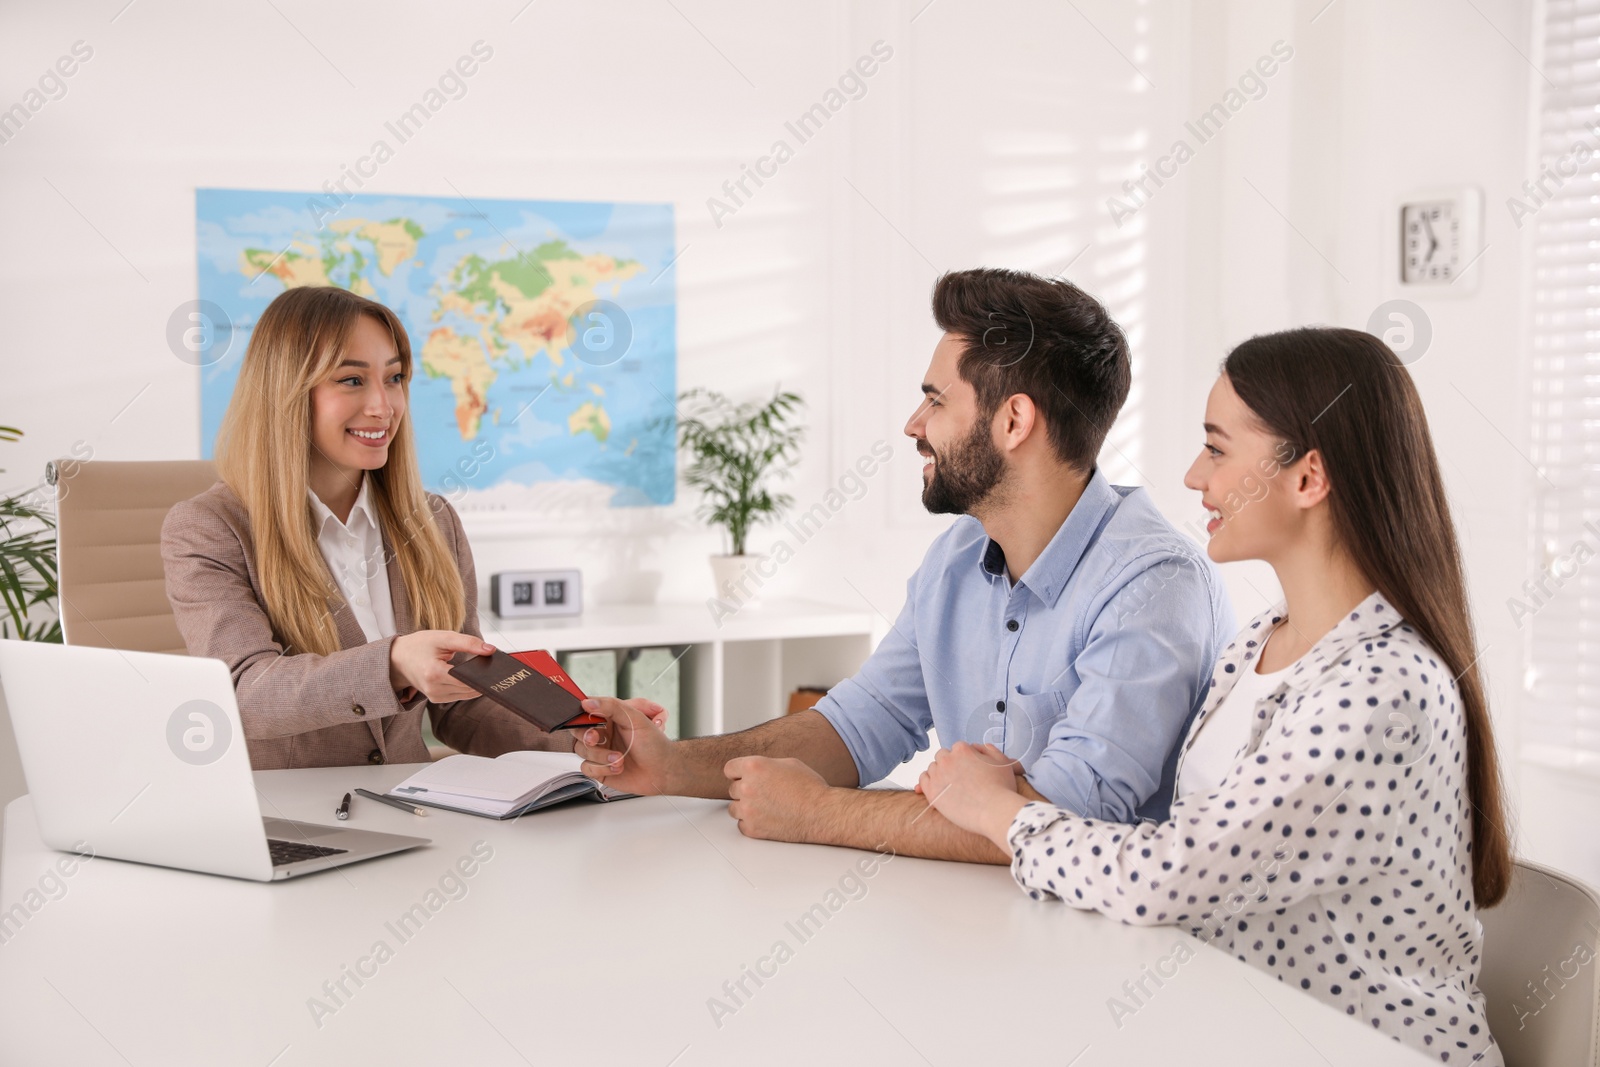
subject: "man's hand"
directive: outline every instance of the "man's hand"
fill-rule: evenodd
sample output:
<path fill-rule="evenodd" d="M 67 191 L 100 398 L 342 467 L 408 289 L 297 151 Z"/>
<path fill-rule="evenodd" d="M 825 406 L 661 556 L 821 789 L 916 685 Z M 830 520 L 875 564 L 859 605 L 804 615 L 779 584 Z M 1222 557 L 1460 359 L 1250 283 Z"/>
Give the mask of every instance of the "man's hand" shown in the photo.
<path fill-rule="evenodd" d="M 1014 762 L 993 745 L 975 746 L 958 741 L 952 748 L 940 751 L 919 780 L 917 789 L 933 808 L 958 827 L 986 836 L 1009 852 L 1005 833 L 1016 813 L 1029 800 L 1019 794 Z"/>
<path fill-rule="evenodd" d="M 674 763 L 673 742 L 662 732 L 668 713 L 659 705 L 642 697 L 624 701 L 613 698 L 588 698 L 583 703 L 584 710 L 607 720 L 608 725 L 577 729 L 574 751 L 584 760 L 580 768 L 585 775 L 614 789 L 644 795 L 657 795 L 673 791 L 669 773 Z"/>
<path fill-rule="evenodd" d="M 739 830 L 748 837 L 796 842 L 806 841 L 812 816 L 830 788 L 820 774 L 798 759 L 746 756 L 728 760 L 723 771 L 729 781 L 729 815 L 737 820 Z"/>

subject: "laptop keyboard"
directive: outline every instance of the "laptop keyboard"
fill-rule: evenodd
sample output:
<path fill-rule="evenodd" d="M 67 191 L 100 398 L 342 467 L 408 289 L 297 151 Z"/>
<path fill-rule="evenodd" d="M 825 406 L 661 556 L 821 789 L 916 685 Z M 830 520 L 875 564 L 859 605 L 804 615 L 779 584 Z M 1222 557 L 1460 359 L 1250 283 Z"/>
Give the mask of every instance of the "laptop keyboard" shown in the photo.
<path fill-rule="evenodd" d="M 268 842 L 271 859 L 274 867 L 282 866 L 300 861 L 345 853 L 346 849 L 326 847 L 307 843 L 273 839 L 269 838 Z"/>

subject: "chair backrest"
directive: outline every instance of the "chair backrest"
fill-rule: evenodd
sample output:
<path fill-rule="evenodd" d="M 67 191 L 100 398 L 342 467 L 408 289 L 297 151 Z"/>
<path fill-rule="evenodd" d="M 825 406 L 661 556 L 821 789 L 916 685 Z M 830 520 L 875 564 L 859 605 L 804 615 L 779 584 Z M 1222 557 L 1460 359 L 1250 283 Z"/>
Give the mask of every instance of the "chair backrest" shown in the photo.
<path fill-rule="evenodd" d="M 1502 1050 L 1507 1067 L 1600 1067 L 1600 896 L 1593 888 L 1554 869 L 1518 860 L 1508 894 L 1500 904 L 1479 914 L 1486 934 L 1479 984 L 1486 999 L 1490 1028 Z"/>
<path fill-rule="evenodd" d="M 60 610 L 65 644 L 184 654 L 187 648 L 176 626 L 166 592 L 160 546 L 161 528 L 170 506 L 201 493 L 216 481 L 215 465 L 209 460 L 128 462 L 64 459 L 47 464 L 47 479 L 57 490 L 57 552 Z"/>

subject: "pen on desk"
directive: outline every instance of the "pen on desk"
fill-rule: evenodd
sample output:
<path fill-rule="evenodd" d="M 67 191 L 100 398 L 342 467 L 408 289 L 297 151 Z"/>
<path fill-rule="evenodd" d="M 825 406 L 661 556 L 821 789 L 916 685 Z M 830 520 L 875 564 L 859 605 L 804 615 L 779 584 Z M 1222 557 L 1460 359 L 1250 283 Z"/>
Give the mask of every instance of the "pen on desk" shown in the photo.
<path fill-rule="evenodd" d="M 425 817 L 429 814 L 424 808 L 412 805 L 398 799 L 370 791 L 363 788 L 358 788 L 353 791 L 366 798 L 384 803 L 419 816 Z"/>
<path fill-rule="evenodd" d="M 342 800 L 335 813 L 338 820 L 347 820 L 349 816 L 350 805 L 352 797 L 351 793 L 346 792 Z"/>

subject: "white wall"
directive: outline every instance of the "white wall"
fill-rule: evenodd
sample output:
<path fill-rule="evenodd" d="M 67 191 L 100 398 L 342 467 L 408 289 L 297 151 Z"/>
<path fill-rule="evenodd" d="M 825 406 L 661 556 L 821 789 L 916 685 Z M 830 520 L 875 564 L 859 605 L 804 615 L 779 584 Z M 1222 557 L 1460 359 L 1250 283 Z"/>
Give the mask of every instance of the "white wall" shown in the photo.
<path fill-rule="evenodd" d="M 43 110 L 5 150 L 9 241 L 5 301 L 15 326 L 8 366 L 13 403 L 30 433 L 12 468 L 34 470 L 81 436 L 106 460 L 197 456 L 197 376 L 166 350 L 165 316 L 195 291 L 193 188 L 201 186 L 315 190 L 364 152 L 384 127 L 480 38 L 494 50 L 461 99 L 450 102 L 361 191 L 522 198 L 675 201 L 679 208 L 680 379 L 683 386 L 712 384 L 740 395 L 760 395 L 778 381 L 812 399 L 815 439 L 801 493 L 817 493 L 833 464 L 829 233 L 825 220 L 828 168 L 844 132 L 832 129 L 720 232 L 711 226 L 704 199 L 769 144 L 782 119 L 803 110 L 871 40 L 846 41 L 831 10 L 754 13 L 733 5 L 683 7 L 695 26 L 663 3 L 639 3 L 606 9 L 563 5 L 478 5 L 442 17 L 434 5 L 289 5 L 132 7 L 110 26 L 67 11 L 33 15 L 26 33 L 6 33 L 7 70 L 31 71 L 81 36 L 96 48 L 64 99 Z M 704 556 L 717 545 L 677 508 L 554 516 L 535 539 L 476 540 L 480 573 L 515 566 L 582 566 L 598 599 L 631 599 L 651 593 L 682 600 L 709 587 Z"/>
<path fill-rule="evenodd" d="M 922 514 L 911 444 L 900 435 L 934 339 L 926 302 L 937 272 L 984 262 L 1058 271 L 1097 237 L 1070 273 L 1110 298 L 1142 349 L 1174 344 L 1177 320 L 1151 322 L 1146 309 L 1159 276 L 1176 285 L 1172 264 L 1151 265 L 1144 220 L 1118 235 L 1100 209 L 1156 108 L 1174 106 L 1182 78 L 1164 78 L 1157 92 L 1070 7 L 1041 15 L 1038 6 L 889 3 L 754 7 L 723 2 L 667 5 L 645 0 L 604 10 L 565 5 L 483 5 L 442 21 L 424 4 L 391 16 L 389 6 L 219 8 L 213 5 L 135 6 L 111 23 L 66 10 L 9 12 L 0 50 L 5 70 L 30 73 L 82 38 L 95 55 L 11 143 L 3 145 L 3 222 L 10 237 L 0 255 L 0 308 L 9 323 L 6 414 L 29 433 L 4 459 L 22 482 L 82 439 L 104 460 L 198 456 L 196 373 L 166 350 L 166 316 L 194 293 L 194 186 L 313 190 L 366 150 L 383 125 L 478 38 L 495 49 L 461 100 L 452 102 L 361 191 L 675 202 L 679 213 L 679 382 L 759 397 L 779 382 L 810 400 L 811 442 L 791 490 L 801 507 L 815 501 L 880 438 L 894 443 L 897 459 L 774 579 L 767 592 L 869 604 L 892 618 L 909 574 L 943 521 Z M 710 591 L 706 555 L 721 548 L 684 501 L 670 508 L 563 513 L 516 537 L 472 530 L 480 574 L 518 566 L 582 566 L 595 599 L 701 600 Z M 705 203 L 880 39 L 895 51 L 855 100 L 732 217 L 715 226 Z M 1144 68 L 1180 68 L 1179 24 L 1152 19 L 1139 7 L 1102 2 L 1078 7 Z M 1135 457 L 1141 440 L 1123 429 L 1123 449 Z"/>
<path fill-rule="evenodd" d="M 378 129 L 479 38 L 496 50 L 461 100 L 451 102 L 363 191 L 483 197 L 674 201 L 679 213 L 679 381 L 757 397 L 779 383 L 809 398 L 811 438 L 791 492 L 808 506 L 881 437 L 898 456 L 767 588 L 896 614 L 905 580 L 944 521 L 921 513 L 910 443 L 899 436 L 934 338 L 926 300 L 937 272 L 984 263 L 1060 272 L 1107 298 L 1135 341 L 1137 388 L 1103 461 L 1116 480 L 1144 483 L 1180 525 L 1199 510 L 1180 480 L 1196 448 L 1203 397 L 1227 348 L 1255 332 L 1314 322 L 1359 326 L 1392 295 L 1397 200 L 1419 186 L 1473 182 L 1488 193 L 1487 253 L 1477 296 L 1423 302 L 1433 321 L 1434 347 L 1415 367 L 1461 522 L 1498 728 L 1514 754 L 1522 649 L 1502 604 L 1528 574 L 1520 308 L 1523 251 L 1500 205 L 1525 176 L 1533 0 L 1463 6 L 1447 0 L 1261 0 L 1044 3 L 904 0 L 797 5 L 641 0 L 602 6 L 511 1 L 441 11 L 436 6 L 281 2 L 276 5 L 137 4 L 127 10 L 8 6 L 0 20 L 0 107 L 15 101 L 44 68 L 81 38 L 95 54 L 0 154 L 0 316 L 7 325 L 0 421 L 22 423 L 29 438 L 0 453 L 4 484 L 22 484 L 81 439 L 107 460 L 198 456 L 198 388 L 193 371 L 165 348 L 167 314 L 194 294 L 194 186 L 313 190 L 367 148 Z M 582 566 L 596 599 L 702 600 L 709 588 L 706 555 L 721 548 L 683 500 L 669 508 L 559 514 L 514 537 L 470 526 L 480 573 L 523 566 Z M 714 226 L 704 203 L 880 38 L 895 52 L 854 101 L 729 220 Z M 1281 39 L 1295 57 L 1122 228 L 1112 224 L 1105 202 Z M 1539 827 L 1600 806 L 1551 792 L 1544 775 L 1525 808 L 1525 844 L 1535 854 L 1600 881 L 1600 864 Z M 1228 575 L 1241 616 L 1277 595 L 1268 570 L 1241 566 Z"/>
<path fill-rule="evenodd" d="M 1464 7 L 1446 0 L 1396 4 L 1373 0 L 1309 0 L 1289 6 L 1262 0 L 1232 0 L 1194 30 L 1195 104 L 1214 99 L 1220 83 L 1260 52 L 1265 39 L 1288 32 L 1296 50 L 1281 96 L 1269 95 L 1249 124 L 1229 125 L 1192 187 L 1188 254 L 1192 337 L 1216 353 L 1256 332 L 1319 322 L 1364 328 L 1374 307 L 1401 295 L 1420 303 L 1432 321 L 1433 345 L 1411 368 L 1426 406 L 1463 542 L 1484 672 L 1516 819 L 1518 851 L 1600 883 L 1600 783 L 1580 775 L 1520 763 L 1518 721 L 1523 708 L 1523 639 L 1505 604 L 1536 571 L 1528 547 L 1531 479 L 1523 308 L 1527 249 L 1503 205 L 1536 170 L 1527 151 L 1536 59 L 1533 0 Z M 1427 187 L 1474 184 L 1486 192 L 1485 251 L 1475 295 L 1422 300 L 1396 283 L 1397 207 L 1406 194 Z M 1241 613 L 1278 593 L 1268 574 L 1228 568 Z M 1212 367 L 1191 359 L 1187 368 L 1207 381 Z"/>

